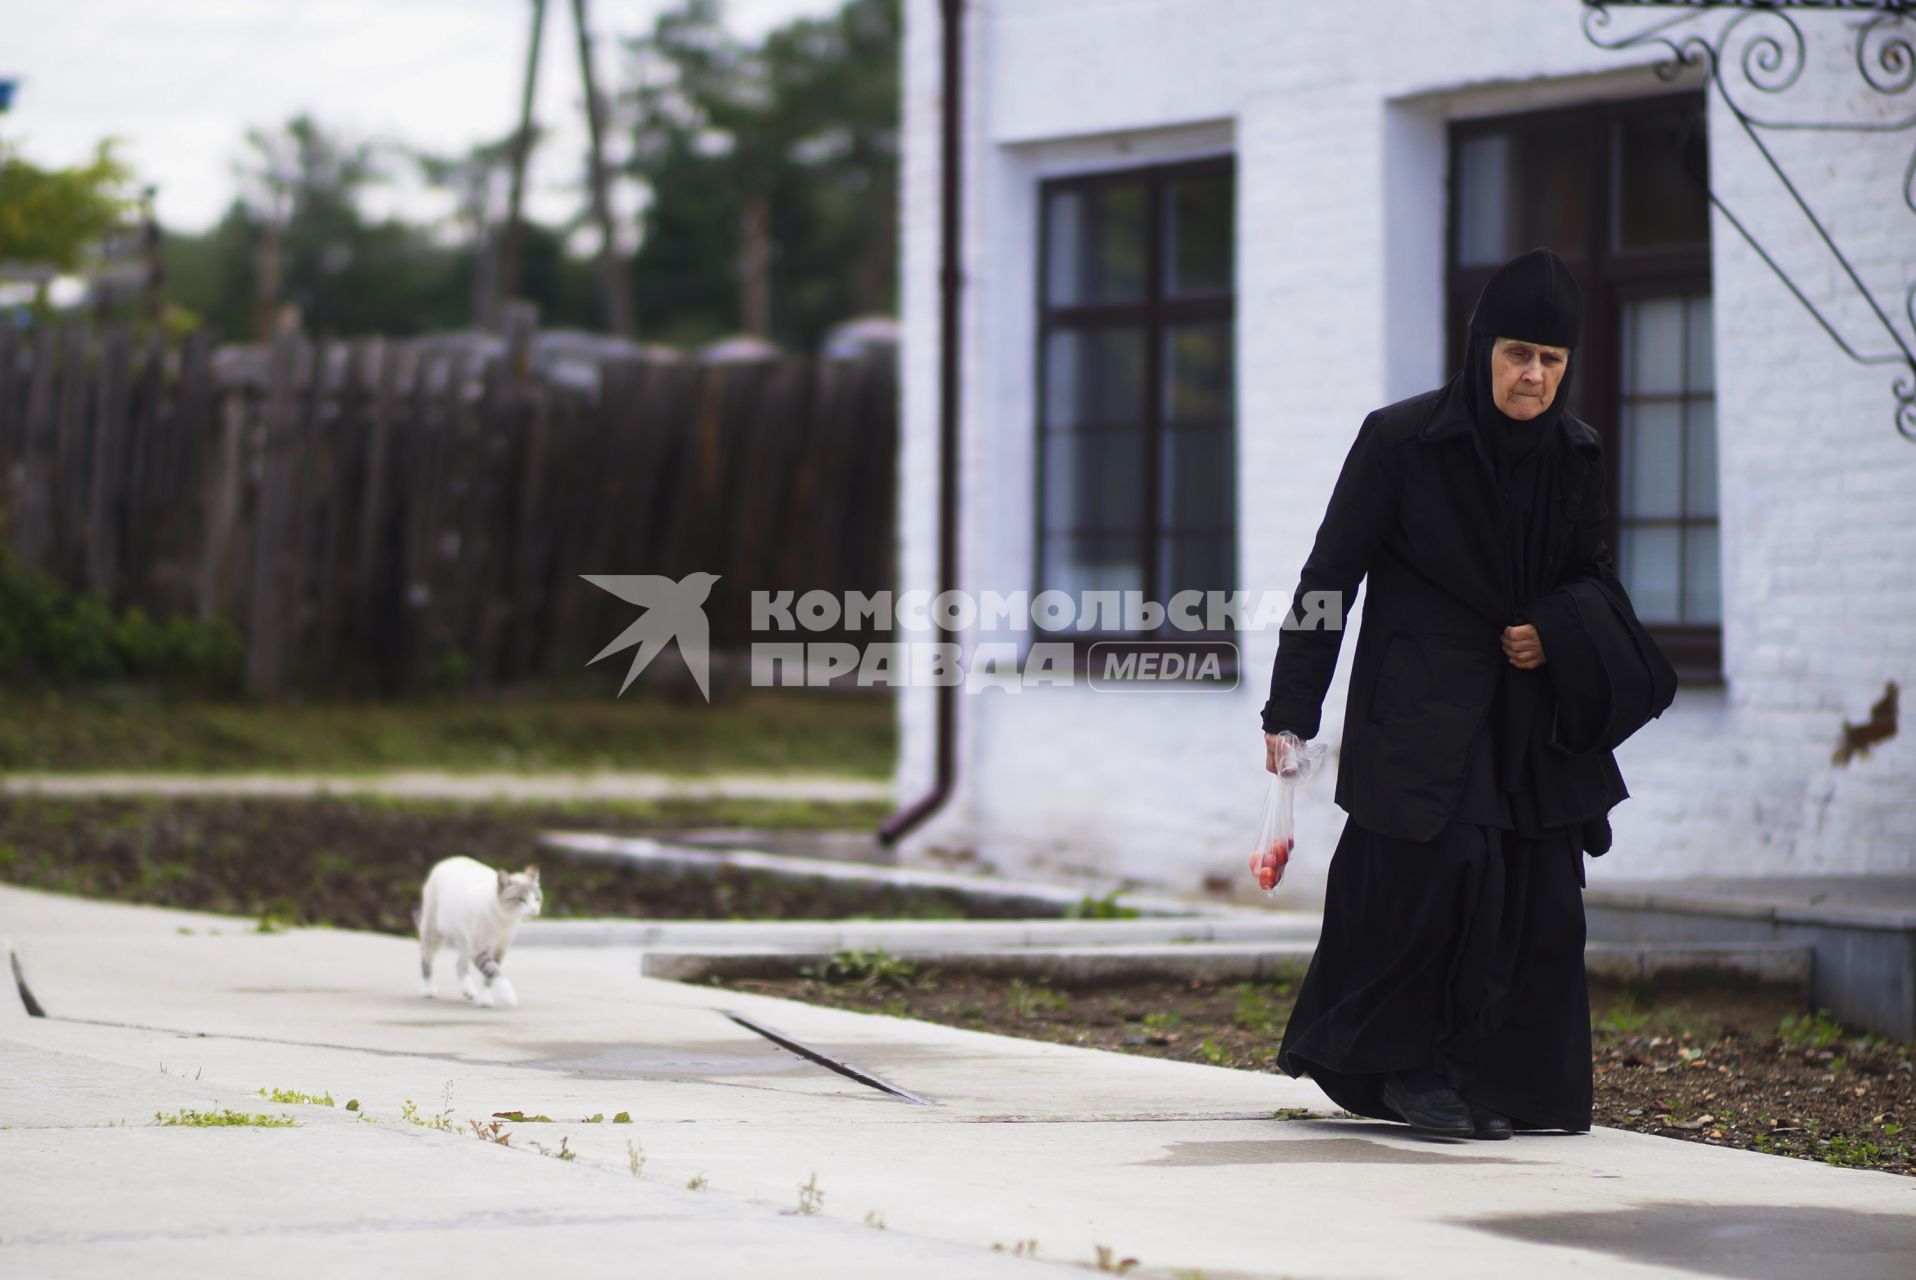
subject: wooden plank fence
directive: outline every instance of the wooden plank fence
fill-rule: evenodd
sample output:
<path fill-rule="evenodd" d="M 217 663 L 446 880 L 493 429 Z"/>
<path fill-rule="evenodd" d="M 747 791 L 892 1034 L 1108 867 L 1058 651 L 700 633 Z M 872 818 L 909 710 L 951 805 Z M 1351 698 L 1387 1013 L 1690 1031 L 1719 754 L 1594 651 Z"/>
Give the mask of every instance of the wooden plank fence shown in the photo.
<path fill-rule="evenodd" d="M 897 414 L 895 351 L 874 345 L 858 356 L 710 363 L 638 352 L 596 364 L 596 378 L 540 371 L 536 333 L 519 318 L 501 343 L 281 338 L 271 347 L 215 347 L 204 332 L 171 347 L 121 331 L 0 329 L 0 531 L 18 564 L 152 617 L 227 618 L 246 636 L 245 685 L 249 693 L 413 693 L 441 687 L 455 675 L 480 688 L 574 672 L 634 618 L 632 607 L 580 580 L 585 573 L 721 574 L 707 607 L 716 648 L 747 643 L 752 590 L 891 590 Z"/>

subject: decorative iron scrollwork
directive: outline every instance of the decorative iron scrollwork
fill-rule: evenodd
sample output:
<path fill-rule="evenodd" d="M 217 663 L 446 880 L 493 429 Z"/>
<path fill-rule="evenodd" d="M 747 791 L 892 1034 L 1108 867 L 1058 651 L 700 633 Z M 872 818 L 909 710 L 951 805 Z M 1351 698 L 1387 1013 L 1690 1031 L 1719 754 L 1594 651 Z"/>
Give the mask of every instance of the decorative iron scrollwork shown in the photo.
<path fill-rule="evenodd" d="M 1895 429 L 1905 438 L 1916 442 L 1916 351 L 1853 265 L 1765 140 L 1764 133 L 1807 132 L 1896 135 L 1916 128 L 1916 0 L 1584 0 L 1583 31 L 1594 46 L 1615 51 L 1661 46 L 1670 54 L 1654 68 L 1659 77 L 1671 81 L 1686 67 L 1702 64 L 1722 101 L 1892 342 L 1894 352 L 1866 353 L 1854 348 L 1707 182 L 1707 175 L 1692 171 L 1713 205 L 1731 223 L 1845 354 L 1860 365 L 1899 364 L 1909 371 L 1893 379 Z M 1810 66 L 1811 50 L 1800 15 L 1852 16 L 1855 65 L 1863 85 L 1877 97 L 1863 99 L 1866 106 L 1879 108 L 1884 118 L 1840 118 L 1835 112 L 1807 119 L 1790 113 L 1786 98 Z M 1901 184 L 1903 205 L 1916 215 L 1916 147 L 1913 143 Z M 1631 31 L 1613 31 L 1615 13 L 1638 10 L 1661 10 Z M 1916 336 L 1916 281 L 1906 289 L 1904 312 Z"/>

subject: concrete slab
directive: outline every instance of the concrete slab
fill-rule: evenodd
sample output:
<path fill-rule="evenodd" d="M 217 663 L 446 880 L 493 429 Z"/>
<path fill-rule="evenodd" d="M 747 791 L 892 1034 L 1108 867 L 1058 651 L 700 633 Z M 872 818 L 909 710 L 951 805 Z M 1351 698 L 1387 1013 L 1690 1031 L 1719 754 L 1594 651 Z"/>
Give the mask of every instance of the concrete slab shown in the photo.
<path fill-rule="evenodd" d="M 1765 877 L 1594 882 L 1584 895 L 1589 936 L 1612 942 L 1646 944 L 1673 942 L 1760 945 L 1801 948 L 1813 953 L 1809 1003 L 1832 1011 L 1840 1020 L 1906 1041 L 1916 1039 L 1916 876 L 1862 876 L 1854 877 Z"/>
<path fill-rule="evenodd" d="M 6 1274 L 24 1277 L 178 1276 L 505 1275 L 631 1276 L 635 1273 L 692 1276 L 828 1275 L 886 1280 L 903 1274 L 959 1279 L 1033 1274 L 1029 1263 L 921 1235 L 875 1230 L 841 1216 L 782 1214 L 718 1192 L 693 1191 L 606 1161 L 567 1161 L 409 1125 L 366 1123 L 333 1108 L 261 1106 L 274 1115 L 297 1113 L 297 1129 L 153 1127 L 138 1112 L 126 1128 L 82 1121 L 89 1105 L 110 1116 L 128 1105 L 210 1108 L 216 1089 L 0 1042 L 0 1061 L 9 1081 L 0 1140 L 0 1185 L 6 1188 L 0 1248 Z"/>
<path fill-rule="evenodd" d="M 1849 925 L 1868 928 L 1916 929 L 1916 875 L 1858 875 L 1854 876 L 1693 877 L 1658 880 L 1593 880 L 1586 892 L 1586 902 L 1608 908 L 1643 908 L 1789 922 Z"/>
<path fill-rule="evenodd" d="M 19 917 L 45 895 L 0 894 L 0 926 L 23 951 L 50 1017 L 0 1020 L 10 1079 L 23 1054 L 67 1055 L 20 1074 L 33 1082 L 5 1113 L 33 1124 L 34 1098 L 72 1092 L 45 1114 L 59 1125 L 0 1131 L 7 1266 L 28 1275 L 223 1272 L 319 1275 L 362 1266 L 533 1268 L 691 1275 L 994 1275 L 992 1245 L 1037 1240 L 1039 1259 L 1091 1265 L 1100 1246 L 1142 1261 L 1141 1275 L 1526 1277 L 1575 1272 L 1592 1276 L 1903 1277 L 1916 1242 L 1916 1181 L 1609 1130 L 1482 1143 L 1421 1139 L 1400 1126 L 1357 1120 L 1272 1120 L 1278 1107 L 1332 1108 L 1309 1082 L 1025 1041 L 640 978 L 636 950 L 533 949 L 509 957 L 521 1007 L 489 1011 L 409 996 L 413 949 L 402 940 L 324 930 L 275 935 L 121 934 L 76 912 L 64 930 L 23 931 Z M 158 1095 L 242 1101 L 266 1086 L 359 1098 L 371 1121 L 326 1115 L 294 1131 L 90 1129 L 83 1124 L 136 1118 Z M 758 1059 L 730 1010 L 898 1083 L 936 1105 L 910 1106 L 774 1047 Z M 453 1125 L 508 1109 L 552 1116 L 555 1123 L 513 1123 L 511 1150 L 400 1120 L 405 1099 L 429 1116 L 448 1107 Z M 787 1216 L 808 1180 L 825 1192 L 817 1218 Z M 523 1149 L 563 1139 L 578 1159 L 562 1163 Z M 633 1124 L 586 1123 L 626 1109 Z M 635 1183 L 628 1140 L 646 1161 Z"/>

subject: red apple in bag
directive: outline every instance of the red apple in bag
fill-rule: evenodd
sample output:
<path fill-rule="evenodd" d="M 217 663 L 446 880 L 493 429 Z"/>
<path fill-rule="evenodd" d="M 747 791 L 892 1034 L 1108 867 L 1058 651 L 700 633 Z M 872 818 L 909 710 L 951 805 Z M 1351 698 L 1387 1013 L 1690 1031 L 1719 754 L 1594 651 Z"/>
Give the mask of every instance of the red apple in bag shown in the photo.
<path fill-rule="evenodd" d="M 1280 880 L 1288 860 L 1290 842 L 1280 837 L 1267 848 L 1254 855 L 1251 864 L 1260 888 L 1268 892 L 1273 889 Z"/>

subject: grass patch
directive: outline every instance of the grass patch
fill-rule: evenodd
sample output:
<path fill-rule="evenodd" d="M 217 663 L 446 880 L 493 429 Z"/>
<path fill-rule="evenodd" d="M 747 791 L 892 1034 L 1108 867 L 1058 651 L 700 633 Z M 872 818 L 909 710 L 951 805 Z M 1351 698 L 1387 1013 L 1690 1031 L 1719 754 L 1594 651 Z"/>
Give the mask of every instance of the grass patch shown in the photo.
<path fill-rule="evenodd" d="M 892 955 L 880 945 L 863 948 L 838 950 L 819 966 L 801 966 L 800 973 L 836 985 L 856 985 L 868 988 L 885 986 L 904 987 L 911 985 L 917 972 L 916 966 L 910 961 Z"/>
<path fill-rule="evenodd" d="M 333 702 L 283 704 L 7 691 L 0 694 L 0 769 L 46 771 L 299 772 L 373 773 L 398 768 L 462 771 L 624 769 L 692 776 L 735 771 L 825 774 L 880 779 L 890 776 L 896 757 L 894 710 L 891 698 L 764 689 L 719 706 L 644 696 Z"/>
<path fill-rule="evenodd" d="M 310 1094 L 294 1090 L 261 1088 L 257 1095 L 279 1104 L 295 1104 L 334 1107 L 336 1103 L 330 1092 L 318 1095 Z M 356 1105 L 349 1108 L 356 1110 Z"/>

